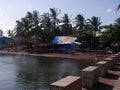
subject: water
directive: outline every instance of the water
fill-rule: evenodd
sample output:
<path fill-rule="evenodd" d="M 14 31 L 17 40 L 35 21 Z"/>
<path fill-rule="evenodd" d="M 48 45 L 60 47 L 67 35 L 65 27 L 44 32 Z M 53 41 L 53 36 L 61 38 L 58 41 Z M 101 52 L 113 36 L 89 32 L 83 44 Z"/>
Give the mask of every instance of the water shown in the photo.
<path fill-rule="evenodd" d="M 80 61 L 76 60 L 53 58 L 34 57 L 30 56 L 26 56 L 22 55 L 23 56 L 17 55 L 8 55 L 0 54 L 0 90 L 49 90 L 49 87 L 50 83 L 54 82 L 68 75 L 71 75 L 80 76 L 80 72 L 81 70 L 89 65 L 91 65 L 93 61 L 86 61 L 82 60 Z"/>

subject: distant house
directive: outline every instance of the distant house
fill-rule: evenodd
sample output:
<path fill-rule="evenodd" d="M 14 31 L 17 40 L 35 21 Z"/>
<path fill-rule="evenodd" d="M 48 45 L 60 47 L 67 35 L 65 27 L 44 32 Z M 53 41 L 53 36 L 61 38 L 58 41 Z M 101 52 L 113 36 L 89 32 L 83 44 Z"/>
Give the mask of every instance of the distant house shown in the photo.
<path fill-rule="evenodd" d="M 74 50 L 74 45 L 73 44 L 77 38 L 76 37 L 66 36 L 57 36 L 53 39 L 52 43 L 58 47 L 56 48 L 60 51 L 64 51 L 62 52 L 67 51 L 68 52 Z"/>
<path fill-rule="evenodd" d="M 0 48 L 3 48 L 8 46 L 10 41 L 10 38 L 3 36 L 1 36 L 0 39 Z"/>

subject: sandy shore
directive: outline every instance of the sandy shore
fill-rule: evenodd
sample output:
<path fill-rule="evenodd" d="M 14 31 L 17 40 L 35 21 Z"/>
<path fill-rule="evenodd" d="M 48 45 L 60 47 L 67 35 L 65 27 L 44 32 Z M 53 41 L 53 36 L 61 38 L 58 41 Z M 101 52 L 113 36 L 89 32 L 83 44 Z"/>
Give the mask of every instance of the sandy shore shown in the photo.
<path fill-rule="evenodd" d="M 82 60 L 94 60 L 95 58 L 95 54 L 93 53 L 84 53 L 76 52 L 75 54 L 67 53 L 68 54 L 62 53 L 52 53 L 38 54 L 31 53 L 23 52 L 12 52 L 4 51 L 0 51 L 0 53 L 7 54 L 11 54 L 24 55 L 38 56 L 46 57 L 50 57 L 63 58 L 73 59 Z"/>

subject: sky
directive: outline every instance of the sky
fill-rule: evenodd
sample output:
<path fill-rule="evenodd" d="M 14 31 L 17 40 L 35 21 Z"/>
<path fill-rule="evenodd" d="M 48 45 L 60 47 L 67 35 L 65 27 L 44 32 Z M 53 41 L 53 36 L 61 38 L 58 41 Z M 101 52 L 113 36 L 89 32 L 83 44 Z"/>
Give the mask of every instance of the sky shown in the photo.
<path fill-rule="evenodd" d="M 45 12 L 49 12 L 49 9 L 52 8 L 56 8 L 61 10 L 61 12 L 59 16 L 61 18 L 66 12 L 69 16 L 73 16 L 70 18 L 75 18 L 77 14 L 82 14 L 86 19 L 95 16 L 100 17 L 103 26 L 104 25 L 113 24 L 118 17 L 120 17 L 120 11 L 116 11 L 116 7 L 120 4 L 120 0 L 0 0 L 0 29 L 3 30 L 5 36 L 6 34 L 7 36 L 7 32 L 10 28 L 11 31 L 15 26 L 16 19 L 17 20 L 19 20 L 26 15 L 26 14 L 29 10 L 31 12 L 35 10 L 39 11 L 40 15 L 41 15 Z"/>

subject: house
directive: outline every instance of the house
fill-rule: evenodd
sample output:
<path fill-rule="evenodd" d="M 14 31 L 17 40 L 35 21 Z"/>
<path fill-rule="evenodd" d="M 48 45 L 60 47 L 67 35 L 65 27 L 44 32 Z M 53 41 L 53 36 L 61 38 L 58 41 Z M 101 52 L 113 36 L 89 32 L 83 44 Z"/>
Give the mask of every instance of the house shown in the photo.
<path fill-rule="evenodd" d="M 9 43 L 11 39 L 7 37 L 3 36 L 0 36 L 0 47 L 1 49 L 6 47 L 9 46 Z"/>
<path fill-rule="evenodd" d="M 63 51 L 72 52 L 70 51 L 74 50 L 74 44 L 73 44 L 77 38 L 76 37 L 66 36 L 57 36 L 53 39 L 52 43 L 58 48 L 54 48 L 57 49 L 60 51 L 65 52 Z"/>

